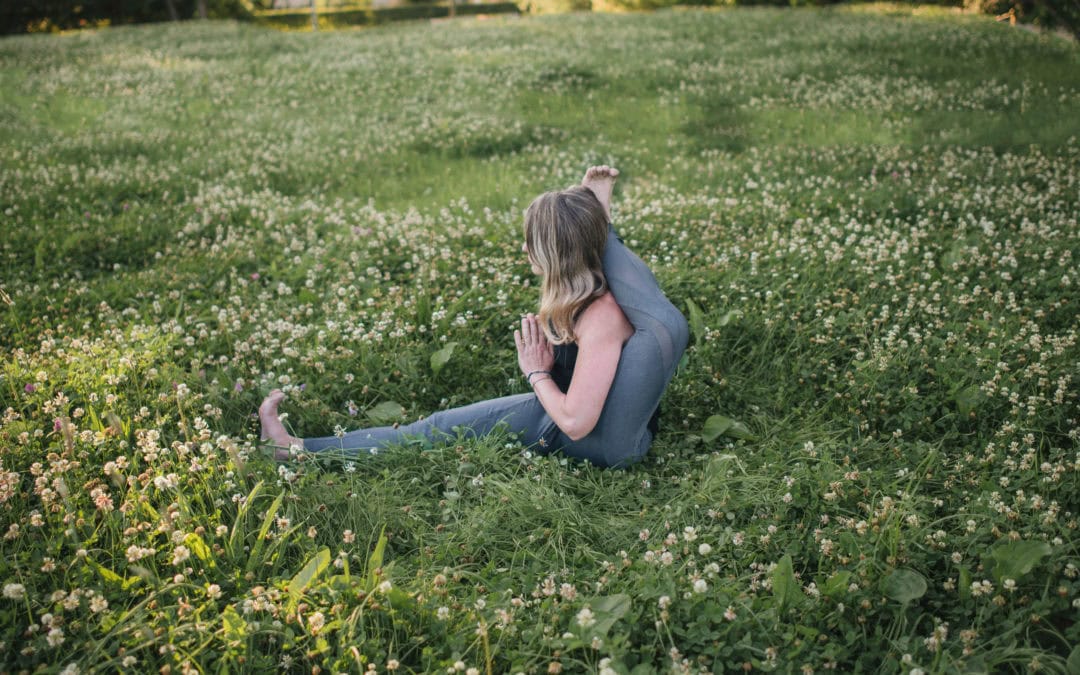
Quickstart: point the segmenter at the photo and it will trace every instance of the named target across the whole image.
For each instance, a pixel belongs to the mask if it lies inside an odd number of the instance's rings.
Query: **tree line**
[[[0,3],[0,33],[44,32],[109,25],[212,18],[226,18],[249,20],[260,10],[269,9],[274,0],[37,0],[33,2],[14,2]],[[994,15],[999,19],[1032,24],[1048,28],[1063,28],[1076,39],[1080,39],[1080,0],[936,0],[936,4],[965,7],[972,10]],[[790,6],[807,5],[822,6],[850,0],[515,0],[522,10],[528,12],[551,12],[614,9],[651,9],[678,4],[703,5],[771,5]],[[315,0],[320,7],[332,2],[337,7],[348,0]],[[450,0],[405,0],[410,4],[445,2]],[[366,0],[357,0],[354,4],[363,5]]]

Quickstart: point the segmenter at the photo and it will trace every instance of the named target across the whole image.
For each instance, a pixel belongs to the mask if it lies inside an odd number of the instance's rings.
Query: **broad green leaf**
[[[964,675],[989,675],[997,670],[992,670],[986,663],[984,658],[979,653],[965,659],[963,670]]]
[[[971,582],[972,584],[971,574],[967,567],[961,565],[959,568],[959,589],[958,589],[960,596],[963,600],[968,600],[971,596]]]
[[[677,371],[680,372],[686,368],[689,362],[689,356],[688,352],[684,352],[681,358],[677,367]]]
[[[724,327],[730,324],[734,320],[742,317],[743,313],[742,310],[735,309],[727,312],[720,318],[717,325],[720,327]]]
[[[383,566],[386,545],[388,540],[385,535],[385,525],[378,539],[374,550],[367,560],[367,570],[368,574],[366,588],[368,592],[374,589],[379,582],[379,577],[378,572]]]
[[[238,614],[233,605],[227,605],[222,614],[222,618],[225,641],[241,641],[245,639],[246,625],[245,620]]]
[[[433,353],[430,358],[430,362],[431,368],[435,376],[438,376],[441,371],[450,359],[457,345],[457,342],[448,342],[445,346]]]
[[[255,567],[264,562],[261,558],[262,551],[266,537],[275,519],[283,501],[285,493],[281,492],[274,501],[266,512],[256,540],[252,545],[246,568],[247,571],[253,571]]]
[[[1080,644],[1072,649],[1066,663],[1066,672],[1070,675],[1080,675]]]
[[[908,568],[901,568],[895,570],[882,580],[881,587],[882,593],[887,597],[906,605],[912,601],[922,597],[927,592],[927,584],[925,578],[917,572]]]
[[[203,562],[209,562],[213,567],[213,562],[211,549],[205,543],[201,536],[196,533],[188,533],[185,538],[185,544],[193,554]]]
[[[979,386],[973,385],[961,390],[955,394],[954,399],[960,415],[966,418],[972,413],[985,398],[985,396]]]
[[[617,594],[598,598],[590,602],[590,607],[597,621],[590,629],[591,634],[600,637],[606,636],[611,627],[629,611],[632,603],[630,597],[625,594]]]
[[[841,570],[830,576],[822,586],[822,591],[826,596],[831,597],[846,593],[852,576],[851,572],[845,570]]]
[[[748,428],[741,422],[722,415],[711,415],[705,422],[701,435],[706,442],[711,442],[721,436],[727,436],[733,438],[745,440],[752,440],[754,437]]]
[[[401,419],[404,413],[404,408],[399,404],[393,401],[383,401],[365,412],[369,419],[376,424],[390,424]]]
[[[1041,541],[1020,540],[1005,542],[994,547],[991,552],[991,556],[995,562],[993,573],[997,581],[1001,582],[1005,579],[1019,580],[1023,576],[1029,573],[1041,559],[1051,553],[1051,548],[1048,543]]]
[[[140,581],[145,581],[152,584],[156,579],[156,575],[151,570],[144,566],[135,564],[132,564],[127,567],[135,576],[126,578],[122,586],[123,591],[127,589]]]
[[[734,421],[727,417],[719,415],[712,415],[706,421],[701,435],[706,442],[710,442],[722,435],[731,427]]]
[[[108,568],[107,568],[100,564],[92,561],[92,564],[101,576],[106,582],[123,584],[124,578],[115,572]]]
[[[687,297],[686,304],[688,309],[689,319],[689,325],[694,338],[695,344],[701,344],[704,340],[706,330],[703,313],[699,306],[691,299]]]
[[[104,426],[95,412],[92,406],[86,406],[86,412],[88,413],[91,423],[91,428],[96,431],[100,432],[104,431]]]
[[[246,515],[252,504],[263,488],[263,481],[260,480],[255,484],[245,500],[238,509],[235,521],[229,536],[228,545],[228,549],[231,555],[237,545],[237,538],[242,529],[242,525]]]
[[[780,611],[801,604],[802,594],[800,586],[794,575],[791,555],[784,555],[771,574],[773,593]]]
[[[755,438],[747,426],[741,422],[736,420],[732,424],[728,429],[726,433],[727,436],[742,440],[752,440]]]
[[[318,551],[290,581],[287,588],[290,598],[290,607],[294,607],[305,589],[329,566],[331,558],[329,549],[324,547]]]

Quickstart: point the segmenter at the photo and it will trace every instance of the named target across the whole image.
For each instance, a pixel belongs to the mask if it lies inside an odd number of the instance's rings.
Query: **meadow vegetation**
[[[635,672],[1076,672],[1080,667],[1080,408],[1080,295],[1080,48],[1064,39],[1012,30],[984,18],[843,10],[750,8],[457,21],[321,34],[281,33],[229,22],[154,26],[0,39],[0,527],[0,670],[7,672]],[[418,417],[442,408],[527,390],[517,370],[510,331],[539,295],[520,247],[522,210],[539,191],[568,186],[599,162],[622,169],[614,200],[615,225],[691,321],[691,345],[664,402],[660,433],[646,462],[627,470],[604,470],[527,450],[507,434],[443,444],[414,443],[377,456],[317,458],[277,465],[258,450],[255,408],[272,387],[286,390],[287,425],[300,436]]]

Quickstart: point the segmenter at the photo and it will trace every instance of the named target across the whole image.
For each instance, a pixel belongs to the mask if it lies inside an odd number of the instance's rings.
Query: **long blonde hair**
[[[573,325],[577,313],[594,298],[607,292],[607,282],[603,273],[602,258],[607,239],[608,221],[603,207],[593,192],[581,185],[566,190],[543,193],[532,202],[525,213],[524,233],[530,259],[543,273],[538,319],[548,340],[553,344],[562,344],[576,340]]]

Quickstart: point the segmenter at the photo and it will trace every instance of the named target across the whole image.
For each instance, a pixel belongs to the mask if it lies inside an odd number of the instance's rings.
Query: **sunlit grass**
[[[1,636],[4,670],[155,670],[485,672],[964,671],[1065,670],[1080,635],[1076,538],[1080,460],[1077,282],[1080,54],[1074,44],[949,11],[884,5],[790,10],[759,8],[420,23],[360,31],[285,33],[232,23],[145,26],[0,40],[0,345]],[[619,166],[615,224],[691,321],[692,343],[664,402],[661,433],[641,466],[612,472],[527,452],[506,434],[442,444],[416,443],[379,456],[275,464],[258,451],[255,407],[273,386],[288,390],[286,425],[304,436],[375,423],[378,404],[399,403],[404,423],[442,408],[524,391],[508,336],[518,315],[536,305],[536,286],[520,253],[521,211],[539,191],[569,185],[597,162]],[[452,342],[458,346],[437,374],[430,356]]]

